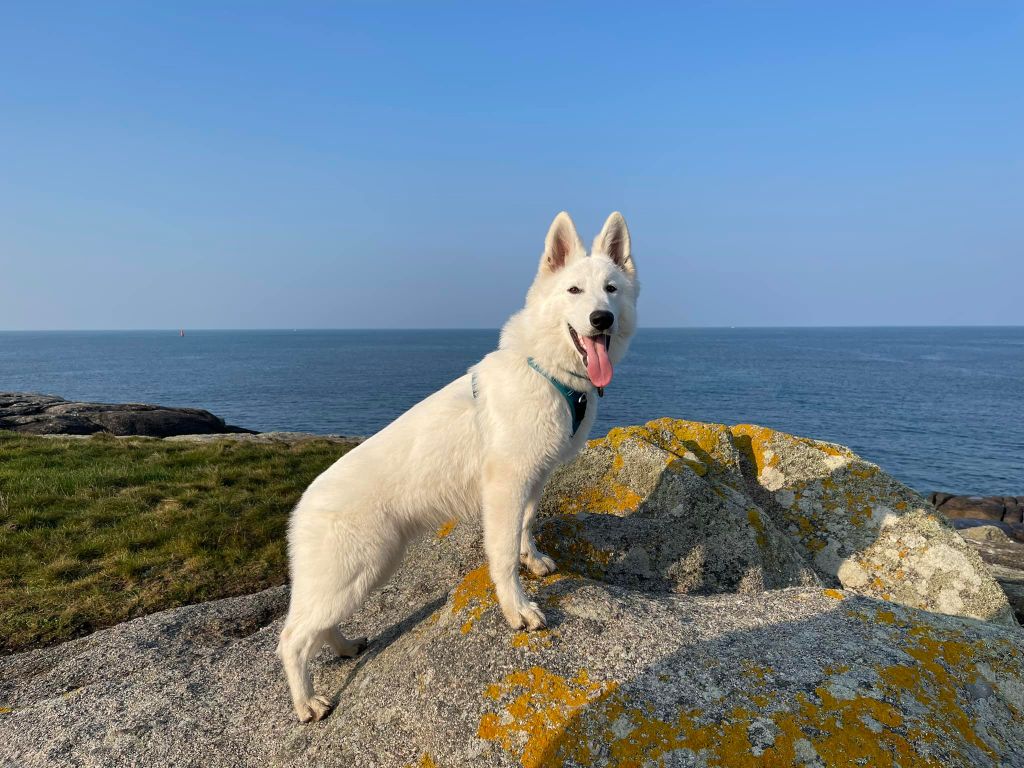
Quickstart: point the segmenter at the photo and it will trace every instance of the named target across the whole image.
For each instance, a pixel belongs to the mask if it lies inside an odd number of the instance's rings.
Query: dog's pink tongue
[[[585,336],[580,336],[580,340],[587,353],[587,371],[592,384],[597,387],[605,387],[611,382],[613,375],[613,367],[608,355],[607,347],[603,339],[599,340]]]

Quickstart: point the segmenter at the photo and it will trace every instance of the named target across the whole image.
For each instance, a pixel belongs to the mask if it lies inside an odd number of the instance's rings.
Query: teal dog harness
[[[526,360],[530,367],[549,381],[567,403],[571,417],[572,424],[570,437],[574,437],[586,415],[587,401],[587,394],[569,387],[556,380],[544,370],[531,357]],[[478,395],[477,381],[475,371],[471,378],[473,396],[475,400]]]

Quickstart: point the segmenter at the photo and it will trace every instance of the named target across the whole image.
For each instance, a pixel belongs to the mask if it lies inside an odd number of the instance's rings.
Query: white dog
[[[517,570],[521,561],[537,576],[555,571],[554,561],[537,549],[531,530],[536,507],[549,473],[581,451],[596,415],[597,397],[613,378],[613,365],[623,358],[635,329],[638,286],[626,222],[617,211],[608,218],[588,257],[569,215],[563,212],[555,218],[547,235],[543,256],[523,309],[510,318],[502,330],[499,347],[461,377],[430,396],[336,462],[311,483],[293,511],[289,531],[291,605],[278,646],[298,718],[304,722],[321,719],[333,706],[327,697],[315,695],[308,667],[309,655],[326,643],[338,656],[353,656],[363,649],[366,639],[348,640],[337,627],[357,610],[369,592],[393,575],[411,538],[449,519],[483,515],[485,549],[500,608],[513,629],[545,627],[545,617],[523,590]]]

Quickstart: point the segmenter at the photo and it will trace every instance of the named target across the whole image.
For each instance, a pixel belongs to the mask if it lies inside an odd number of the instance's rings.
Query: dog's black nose
[[[592,325],[597,331],[603,331],[611,327],[614,321],[614,316],[612,312],[604,310],[599,310],[591,313],[589,318]]]

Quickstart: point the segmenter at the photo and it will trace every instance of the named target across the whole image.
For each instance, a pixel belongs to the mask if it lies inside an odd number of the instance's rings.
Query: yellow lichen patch
[[[796,527],[799,537],[803,544],[810,552],[815,553],[823,549],[827,546],[827,541],[822,535],[820,530],[811,519],[797,511],[796,506],[785,514],[785,520]]]
[[[513,635],[511,642],[512,647],[532,651],[536,651],[550,647],[552,643],[551,630],[544,629],[533,632],[519,632]]]
[[[452,600],[452,615],[465,611],[469,614],[461,629],[462,633],[466,634],[472,629],[473,625],[488,607],[495,605],[497,601],[493,583],[490,578],[486,564],[470,572],[456,588]]]
[[[486,713],[480,721],[477,734],[479,738],[498,742],[507,751],[518,756],[524,768],[538,768],[555,765],[549,759],[552,747],[558,743],[566,728],[581,709],[598,701],[618,687],[614,681],[591,681],[587,672],[582,669],[574,678],[568,679],[536,666],[530,669],[513,672],[500,683],[488,687],[484,695],[496,701],[506,696],[512,697],[504,708],[504,715]],[[571,750],[573,758],[592,758],[588,745],[583,744]],[[564,758],[556,765],[564,765]]]
[[[0,706],[0,714],[7,714],[13,711],[12,707]]]
[[[892,768],[896,766],[938,766],[939,762],[920,755],[909,738],[895,729],[903,723],[902,715],[889,703],[863,695],[857,695],[849,699],[838,699],[822,686],[815,691],[821,702],[816,702],[804,694],[797,694],[797,710],[778,713],[773,719],[780,732],[773,747],[765,751],[766,765],[790,765],[795,755],[795,746],[798,740],[809,741],[824,765],[837,768],[853,768],[857,766],[870,766],[874,768]],[[868,732],[868,724],[876,723],[877,733]]]
[[[823,589],[823,595],[832,599],[839,600],[843,600],[845,596],[842,591],[833,588]]]
[[[928,703],[944,714],[948,723],[976,746],[992,755],[992,750],[976,735],[973,721],[958,703],[956,693],[960,683],[973,683],[977,678],[977,670],[972,662],[975,652],[971,645],[955,638],[953,633],[945,633],[948,637],[937,639],[934,632],[927,627],[919,626],[910,630],[910,636],[914,638],[915,645],[905,649],[908,654],[917,660],[919,666],[913,671],[930,676],[931,684],[922,703]],[[919,684],[914,690],[925,692],[925,687]],[[922,701],[922,695],[915,694],[918,700]]]
[[[863,494],[849,491],[845,493],[845,500],[850,522],[856,526],[861,527],[873,516],[873,509],[870,500],[865,499]]]
[[[955,632],[918,627],[908,631],[906,651],[917,663],[879,667],[876,680],[862,688],[845,677],[848,665],[829,666],[811,694],[773,688],[772,669],[746,662],[740,687],[751,706],[734,705],[716,713],[682,705],[676,713],[659,714],[649,700],[637,701],[613,682],[595,683],[584,672],[570,681],[539,668],[513,674],[484,692],[489,699],[506,702],[503,711],[485,715],[480,724],[479,736],[499,742],[528,768],[611,765],[628,768],[662,764],[667,754],[680,751],[692,753],[691,761],[712,768],[749,768],[798,765],[798,755],[811,750],[830,768],[905,768],[943,765],[938,754],[947,753],[955,765],[973,764],[967,750],[979,749],[996,761],[997,755],[978,735],[976,722],[961,708],[957,692],[978,676],[975,660],[983,647],[959,640]],[[774,741],[753,743],[750,729],[759,721],[762,733],[767,720]],[[995,648],[983,655],[1002,658],[1004,648]],[[671,678],[660,674],[658,680],[667,685]],[[1019,666],[1022,657],[1018,648],[1014,657]],[[904,696],[915,702],[903,707]]]
[[[772,673],[771,667],[764,667],[757,665],[750,661],[743,661],[744,666],[743,675],[748,677],[754,681],[756,685],[762,686],[766,685],[768,678]]]
[[[765,526],[759,511],[755,508],[748,509],[748,519],[756,534],[756,542],[759,549],[763,551],[768,547],[768,541]]]
[[[840,664],[833,666],[829,666],[824,669],[825,674],[831,676],[843,674],[849,671],[850,667],[845,664]]]
[[[436,533],[436,537],[439,539],[443,539],[450,535],[456,526],[458,520],[452,519],[447,521],[439,527]]]
[[[722,436],[728,434],[728,428],[723,425],[670,419],[666,418],[648,422],[646,427],[654,435],[654,441],[663,449],[683,458],[687,452],[691,452],[699,458],[707,457],[719,462],[728,462],[731,458],[721,451]]]
[[[581,512],[587,512],[603,514],[623,514],[635,512],[643,500],[641,496],[626,485],[615,481],[613,477],[607,475],[600,482],[587,488],[577,495],[560,498],[560,512],[569,515]]]
[[[424,753],[416,764],[409,764],[409,768],[438,768],[436,763],[428,753]]]
[[[680,472],[684,466],[691,470],[700,477],[705,477],[708,472],[708,465],[700,460],[696,455],[691,452],[687,452],[684,456],[670,459],[666,467],[671,471]]]
[[[773,450],[770,444],[777,437],[787,437],[793,440],[791,436],[767,428],[749,424],[741,424],[732,427],[730,431],[736,440],[736,444],[754,466],[759,476],[765,469],[777,466],[779,462],[778,454]]]
[[[864,466],[850,467],[849,473],[861,479],[869,479],[875,476],[879,473],[879,467],[872,465],[862,465]],[[905,502],[901,502],[904,506],[904,509],[906,505]]]
[[[683,749],[701,757],[700,763],[714,768],[758,768],[762,766],[790,766],[796,764],[797,742],[807,741],[831,768],[878,767],[933,765],[919,757],[910,742],[894,729],[902,723],[901,714],[885,702],[863,696],[841,701],[822,688],[817,690],[820,703],[798,693],[795,711],[763,712],[769,702],[779,703],[779,697],[759,696],[758,711],[736,706],[714,718],[698,709],[683,710],[674,718],[658,718],[649,705],[634,706],[618,691],[604,697],[566,727],[562,737],[548,749],[543,765],[560,768],[568,764],[596,765],[594,745],[604,741],[611,760],[607,764],[628,768],[660,764],[666,754]],[[755,719],[770,718],[778,732],[774,742],[755,751],[749,733]],[[864,733],[869,722],[877,723],[882,732],[865,739]]]
[[[549,552],[559,565],[561,575],[554,575],[553,580],[566,577],[566,575],[580,575],[592,578],[601,578],[612,559],[614,553],[596,547],[584,537],[582,521],[567,517],[550,521],[537,535],[538,544],[544,551]]]
[[[645,443],[662,450],[666,470],[677,474],[689,470],[702,477],[706,476],[712,467],[735,463],[733,457],[722,446],[732,444],[728,429],[723,425],[697,423],[665,418],[649,422],[645,425],[613,428],[605,437],[589,441],[587,446],[592,449],[606,449],[612,453],[609,467],[602,476],[582,491],[562,496],[556,500],[560,512],[569,515],[581,512],[622,515],[630,514],[637,511],[644,499],[641,491],[634,487],[635,479],[629,475],[626,461],[623,455],[627,443]]]
[[[605,438],[589,441],[588,446],[593,449],[601,447],[609,448],[613,454],[610,466],[603,476],[582,491],[571,495],[564,495],[557,499],[559,511],[567,515],[583,512],[606,514],[628,514],[637,510],[643,499],[629,484],[629,480],[622,477],[626,462],[620,451],[624,443],[630,440],[637,440],[643,442],[653,442],[650,433],[643,427],[621,427],[610,430]]]

